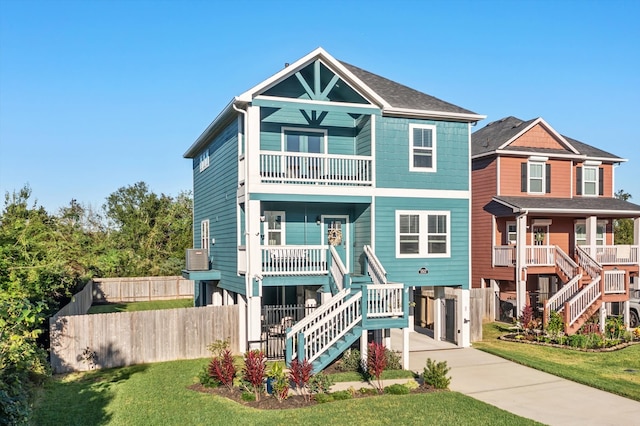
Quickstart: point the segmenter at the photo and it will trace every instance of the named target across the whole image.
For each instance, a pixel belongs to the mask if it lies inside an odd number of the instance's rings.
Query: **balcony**
[[[526,246],[526,255],[525,262],[526,266],[555,266],[555,246],[551,245],[547,245],[543,246]],[[494,266],[515,266],[516,260],[516,246],[510,245],[512,246],[494,246],[493,254]]]
[[[639,246],[625,245],[619,245],[607,246],[600,245],[596,246],[579,246],[601,265],[637,265],[639,262]]]
[[[368,156],[321,154],[307,153],[262,151],[260,155],[260,171],[262,183],[293,184],[308,184],[342,186],[371,186],[373,182],[372,175],[372,157]]]
[[[261,248],[262,272],[263,276],[323,275],[328,275],[327,258],[328,245],[287,245],[285,246],[270,246]]]

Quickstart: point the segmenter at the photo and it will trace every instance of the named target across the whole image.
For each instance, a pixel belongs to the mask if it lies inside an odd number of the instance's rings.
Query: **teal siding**
[[[434,199],[377,197],[375,207],[376,211],[375,220],[376,238],[375,252],[387,272],[387,276],[390,281],[402,283],[413,286],[461,286],[469,289],[469,270],[470,266],[469,251],[469,201],[464,199]],[[437,210],[450,211],[450,232],[451,236],[450,257],[444,258],[396,258],[396,210]],[[430,272],[426,275],[419,275],[418,270],[422,267],[427,267]]]
[[[238,123],[234,120],[210,142],[207,148],[210,158],[210,166],[202,172],[199,171],[199,153],[194,160],[194,247],[200,247],[200,224],[202,220],[209,219],[210,223],[210,237],[215,239],[215,244],[210,246],[210,254],[212,258],[212,268],[221,271],[220,287],[243,294],[245,290],[244,277],[237,277],[237,230],[236,226],[237,216],[236,192],[238,181]]]
[[[360,155],[369,156],[371,155],[371,115],[364,115],[357,120],[356,129],[356,155]]]
[[[354,211],[354,242],[353,246],[354,252],[354,261],[352,270],[354,274],[365,274],[365,265],[366,263],[363,248],[366,245],[371,245],[371,209],[370,205],[356,205]]]
[[[469,190],[469,154],[468,125],[464,123],[384,117],[379,117],[376,122],[376,182],[378,187],[394,188],[464,190]],[[411,123],[420,124],[430,124],[436,126],[437,144],[437,172],[409,172],[409,127]]]

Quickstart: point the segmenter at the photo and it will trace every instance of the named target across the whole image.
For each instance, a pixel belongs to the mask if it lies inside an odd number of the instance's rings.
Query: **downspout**
[[[248,143],[248,122],[247,111],[237,107],[234,100],[231,105],[234,110],[243,115],[244,157],[245,155],[244,168],[244,192],[245,206],[247,201],[248,173],[248,161],[247,157]],[[245,211],[245,253],[245,280],[246,286],[245,290],[247,299],[252,295],[252,281],[253,279],[249,269],[250,267],[249,259],[248,234],[247,215]]]

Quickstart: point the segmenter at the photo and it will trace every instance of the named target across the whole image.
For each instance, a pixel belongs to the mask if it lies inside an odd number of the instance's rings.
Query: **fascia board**
[[[452,119],[467,122],[476,122],[485,119],[486,115],[459,113],[411,109],[390,107],[383,109],[383,116],[397,116],[413,118],[423,118],[446,119]]]

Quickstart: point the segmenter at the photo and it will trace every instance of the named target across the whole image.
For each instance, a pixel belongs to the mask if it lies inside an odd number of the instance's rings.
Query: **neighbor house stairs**
[[[365,253],[367,260],[367,271],[370,279],[355,283],[347,273],[343,263],[333,247],[330,248],[331,265],[329,274],[333,297],[321,305],[313,312],[287,330],[285,357],[288,366],[293,359],[306,360],[312,364],[314,373],[320,372],[360,338],[365,330],[388,328],[402,328],[408,326],[408,293],[403,284],[387,282],[385,271],[371,247],[365,245]]]

